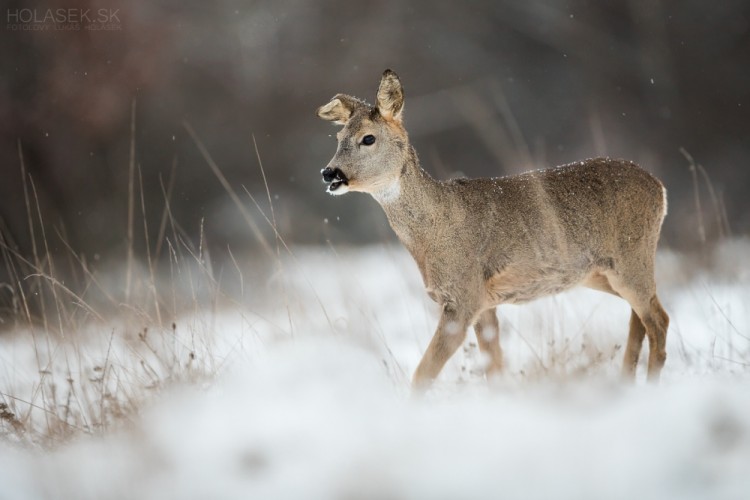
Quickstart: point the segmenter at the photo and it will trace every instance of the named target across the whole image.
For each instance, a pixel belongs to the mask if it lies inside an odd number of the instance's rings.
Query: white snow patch
[[[644,346],[637,385],[627,387],[617,383],[630,308],[622,300],[589,290],[578,290],[525,305],[499,307],[500,335],[508,371],[502,379],[486,383],[478,369],[485,361],[477,352],[473,331],[446,367],[433,390],[423,397],[413,397],[407,384],[438,323],[439,309],[425,294],[415,265],[404,250],[389,246],[338,252],[295,248],[296,259],[283,263],[287,272],[266,285],[248,307],[200,312],[180,319],[176,333],[149,331],[150,346],[157,352],[172,352],[178,363],[192,362],[194,372],[217,374],[214,382],[190,381],[160,391],[130,424],[96,438],[78,438],[49,452],[24,448],[0,437],[0,498],[285,499],[484,498],[563,499],[633,498],[732,499],[748,497],[750,452],[750,284],[736,277],[715,282],[709,275],[686,283],[680,276],[662,278],[659,295],[671,318],[667,362],[660,387],[643,385],[648,348]],[[0,337],[0,392],[32,402],[39,378],[37,355],[69,368],[47,375],[58,385],[62,401],[69,374],[75,381],[97,376],[96,368],[109,359],[131,392],[150,382],[141,360],[158,370],[169,370],[117,327],[115,336],[91,330],[74,344],[36,342],[27,334]],[[283,283],[284,301],[266,292]]]

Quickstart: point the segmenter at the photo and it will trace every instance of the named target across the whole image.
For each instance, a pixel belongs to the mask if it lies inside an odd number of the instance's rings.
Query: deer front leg
[[[415,389],[426,389],[438,375],[448,360],[462,344],[466,336],[467,331],[472,316],[460,312],[449,306],[444,306],[442,314],[436,331],[414,374],[412,384]]]

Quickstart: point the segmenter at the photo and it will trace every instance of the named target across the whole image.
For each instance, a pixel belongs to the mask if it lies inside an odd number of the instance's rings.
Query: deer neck
[[[421,168],[416,153],[410,145],[399,178],[391,184],[372,194],[384,210],[391,226],[403,244],[413,253],[419,249],[425,247],[424,242],[430,233],[434,231],[434,223],[437,216],[440,211],[439,207],[444,198],[441,194],[441,184]]]

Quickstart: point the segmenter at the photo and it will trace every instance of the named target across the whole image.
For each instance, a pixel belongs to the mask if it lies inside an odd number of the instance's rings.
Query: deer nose
[[[327,167],[321,171],[322,177],[323,175],[323,180],[328,183],[332,182],[336,177],[336,171],[329,167]]]
[[[348,182],[348,178],[340,168],[333,168],[327,167],[321,171],[322,177],[323,175],[324,182],[329,183],[339,181],[345,184]]]

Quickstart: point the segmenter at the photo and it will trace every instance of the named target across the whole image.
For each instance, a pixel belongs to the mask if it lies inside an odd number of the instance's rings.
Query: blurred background
[[[661,245],[683,250],[730,235],[746,235],[750,226],[750,63],[750,1],[640,0],[601,2],[586,0],[501,0],[469,2],[234,1],[48,0],[39,2],[5,2],[0,81],[0,227],[5,243],[29,256],[31,245],[19,147],[22,153],[32,208],[36,191],[51,254],[66,254],[64,241],[90,261],[99,256],[124,257],[127,245],[131,136],[134,140],[136,248],[144,249],[140,181],[152,248],[158,240],[167,198],[173,217],[186,238],[200,239],[219,256],[231,249],[257,250],[259,241],[185,129],[188,122],[240,198],[254,224],[271,240],[274,234],[242,186],[268,211],[268,201],[254,143],[265,170],[279,230],[289,244],[357,244],[395,240],[379,207],[368,196],[353,195],[335,199],[326,194],[319,173],[335,152],[335,127],[318,119],[313,111],[339,91],[372,100],[382,71],[390,67],[400,75],[406,91],[405,120],[424,167],[436,177],[502,175],[604,155],[632,159],[662,178],[670,191],[670,208]],[[68,9],[58,22],[43,19],[49,9]],[[75,12],[88,10],[97,15],[74,24]],[[694,169],[681,148],[701,166]]]

